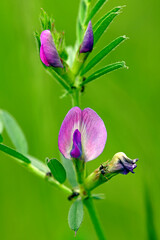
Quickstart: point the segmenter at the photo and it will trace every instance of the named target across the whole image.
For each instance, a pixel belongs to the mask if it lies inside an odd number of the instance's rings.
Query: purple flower
[[[84,37],[82,44],[80,48],[80,53],[82,53],[91,52],[93,48],[93,45],[94,39],[92,25],[91,20],[89,23],[86,31]]]
[[[105,126],[102,120],[98,115],[96,112],[89,108],[84,108],[86,109],[82,110],[78,107],[73,107],[67,114],[61,126],[58,139],[58,144],[60,152],[62,153],[64,157],[68,159],[75,158],[79,158],[88,161],[92,160],[98,157],[102,152],[104,148],[106,142],[107,136],[107,134]]]
[[[41,34],[40,39],[41,43],[40,52],[40,57],[42,62],[47,66],[52,66],[57,68],[58,67],[63,68],[63,66],[57,51],[53,40],[51,32],[48,30],[44,30]]]
[[[126,156],[127,155],[122,152],[118,152],[120,153],[116,153],[113,158],[109,164],[109,166],[108,171],[114,173],[118,172],[125,175],[129,173],[130,172],[134,173],[133,170],[137,167],[136,162],[139,160],[137,159],[132,160]]]

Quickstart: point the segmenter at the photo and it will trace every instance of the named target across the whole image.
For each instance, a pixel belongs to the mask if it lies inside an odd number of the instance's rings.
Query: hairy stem
[[[101,227],[101,225],[98,218],[94,207],[93,200],[90,198],[88,198],[83,201],[88,211],[92,222],[95,230],[97,234],[98,239],[101,240],[106,240],[105,236]]]

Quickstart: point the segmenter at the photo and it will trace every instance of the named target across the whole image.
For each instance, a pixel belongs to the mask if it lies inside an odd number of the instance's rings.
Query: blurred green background
[[[114,61],[125,60],[130,70],[119,70],[105,76],[88,85],[83,95],[81,104],[82,108],[91,107],[101,116],[107,126],[108,138],[105,150],[99,158],[88,163],[88,168],[90,172],[101,163],[114,155],[117,151],[122,151],[132,158],[139,158],[138,166],[135,175],[131,174],[126,176],[120,175],[114,178],[108,183],[98,188],[95,192],[105,193],[107,199],[95,202],[106,235],[110,240],[121,239],[148,239],[147,219],[153,218],[156,234],[160,237],[159,219],[160,213],[159,201],[160,197],[160,174],[159,145],[160,133],[159,122],[160,118],[159,107],[159,54],[160,50],[159,39],[160,35],[159,22],[159,12],[160,4],[159,0],[149,1],[142,1],[110,0],[96,16],[93,20],[94,22],[107,11],[117,5],[127,5],[122,14],[116,18],[111,26],[98,43],[92,56],[118,36],[125,34],[131,38],[113,52],[102,62],[101,67]],[[23,129],[28,141],[30,153],[43,161],[47,157],[60,157],[57,144],[58,135],[62,120],[71,106],[70,98],[59,99],[63,89],[43,70],[38,54],[33,32],[40,29],[39,16],[41,7],[56,19],[57,30],[66,30],[66,45],[73,45],[75,41],[75,29],[79,0],[28,0],[0,1],[1,15],[0,13],[1,33],[0,44],[1,54],[0,67],[1,71],[0,86],[0,108],[7,110],[15,117]],[[68,228],[67,217],[70,203],[64,194],[30,173],[4,154],[0,153],[0,238],[4,240],[21,240],[36,239],[40,240],[51,239],[74,239],[74,233]],[[89,218],[86,211],[83,223],[77,235],[77,239],[97,239]],[[146,211],[145,196],[145,185],[148,189],[153,209],[153,216]],[[8,137],[4,135],[5,143],[11,145]],[[100,68],[98,64],[96,69]]]

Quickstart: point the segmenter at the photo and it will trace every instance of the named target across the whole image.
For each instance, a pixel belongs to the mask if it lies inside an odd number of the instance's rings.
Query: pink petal
[[[41,60],[46,66],[50,66],[50,65],[47,60],[44,53],[43,46],[44,45],[41,45],[40,50],[40,56]]]
[[[82,140],[81,138],[82,144],[82,149],[84,156],[85,161],[89,161],[94,159],[96,158],[103,152],[107,138],[107,132],[103,121],[95,111],[89,108],[87,108],[83,110],[82,115],[81,134]]]

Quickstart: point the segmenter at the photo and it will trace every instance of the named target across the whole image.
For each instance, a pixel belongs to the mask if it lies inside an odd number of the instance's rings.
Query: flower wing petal
[[[103,121],[95,111],[89,108],[85,108],[82,112],[81,134],[82,148],[82,153],[83,151],[85,161],[89,161],[94,159],[98,157],[103,151],[107,138],[107,133],[106,128]]]
[[[58,146],[60,151],[65,158],[70,159],[71,159],[71,157],[70,153],[72,149],[73,141],[73,135],[76,129],[78,129],[80,132],[80,127],[82,114],[82,110],[78,107],[73,107],[67,114],[61,126],[58,139]]]

